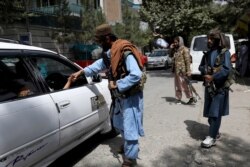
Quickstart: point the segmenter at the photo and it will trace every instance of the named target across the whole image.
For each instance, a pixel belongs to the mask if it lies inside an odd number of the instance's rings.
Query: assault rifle
[[[201,98],[199,94],[198,94],[196,90],[192,84],[192,83],[188,77],[186,76],[184,76],[184,78],[190,89],[196,96],[197,98],[198,96],[199,101]],[[194,99],[196,100],[198,99]]]
[[[214,96],[216,92],[215,93],[216,89],[213,81],[209,82],[206,81],[204,77],[203,84],[207,89],[210,96],[212,97]],[[205,60],[205,75],[211,75],[213,74],[213,70],[208,64],[208,60],[207,62],[208,56],[207,52],[203,52],[205,57],[204,56]]]
[[[113,81],[114,79],[113,75],[112,74],[112,70],[110,64],[110,59],[107,54],[108,53],[102,52],[102,55],[103,61],[107,69],[107,71],[105,73],[107,77],[108,81]],[[118,97],[123,97],[123,93],[122,95],[117,89],[113,89],[111,90],[110,88],[110,92],[112,101],[116,100],[114,99]]]

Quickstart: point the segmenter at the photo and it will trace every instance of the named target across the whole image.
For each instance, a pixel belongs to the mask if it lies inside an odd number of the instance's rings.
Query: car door
[[[68,77],[73,73],[79,70],[75,65],[66,59],[58,55],[51,55],[39,54],[41,55],[32,56],[32,62],[36,62],[35,63],[42,76],[49,88],[49,95],[51,96],[57,107],[59,112],[60,132],[60,145],[62,146],[68,144],[73,140],[79,139],[89,133],[95,133],[97,130],[97,126],[108,117],[107,107],[106,102],[101,92],[101,88],[96,84],[89,84],[85,76],[81,76],[69,89],[63,89]]]
[[[198,36],[194,36],[192,39],[192,41],[190,47],[190,54],[192,57],[192,63],[190,69],[191,67],[191,74],[194,75],[199,75],[201,74],[198,68],[199,68],[200,63],[204,54],[203,52],[208,50],[207,45],[207,39],[206,35],[200,35]]]
[[[24,55],[19,51],[0,50],[0,74],[1,78],[0,87],[0,167],[25,167],[30,166],[48,156],[58,149],[59,145],[59,125],[57,108],[49,95],[43,93],[39,85],[36,80],[37,79],[29,69],[28,65],[25,61]]]

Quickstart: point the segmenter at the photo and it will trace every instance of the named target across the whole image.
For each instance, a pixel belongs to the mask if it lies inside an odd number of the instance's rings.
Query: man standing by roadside
[[[219,130],[221,123],[222,116],[229,115],[229,89],[224,87],[226,81],[229,74],[231,68],[230,57],[230,53],[226,47],[226,42],[225,35],[217,29],[212,29],[207,36],[207,43],[209,50],[203,57],[200,65],[199,69],[204,78],[205,94],[205,98],[203,116],[208,117],[209,129],[209,134],[206,138],[201,144],[202,148],[203,147],[209,148],[215,145],[216,139],[220,137]]]
[[[189,51],[184,45],[184,42],[182,37],[179,36],[174,38],[174,43],[170,45],[171,51],[171,55],[173,58],[174,63],[173,65],[173,69],[175,80],[175,88],[176,102],[177,104],[181,104],[182,92],[183,90],[187,98],[189,98],[189,102],[188,100],[187,104],[193,104],[197,101],[196,100],[193,96],[192,92],[188,84],[187,80],[190,78],[191,74],[190,65],[191,61]]]
[[[138,89],[138,85],[142,76],[142,71],[143,67],[141,61],[137,48],[129,42],[125,40],[118,39],[113,33],[111,27],[107,24],[102,24],[96,28],[95,33],[95,37],[96,41],[102,46],[104,53],[103,55],[108,57],[104,58],[104,57],[98,60],[91,65],[73,74],[72,74],[76,80],[80,75],[84,74],[87,76],[92,76],[105,69],[109,69],[109,87],[114,97],[115,102],[113,118],[113,123],[115,127],[119,130],[124,141],[122,152],[124,152],[122,167],[130,167],[136,164],[136,159],[138,158],[139,146],[138,140],[140,136],[144,136],[143,123],[142,124],[143,114],[143,93],[141,89]]]

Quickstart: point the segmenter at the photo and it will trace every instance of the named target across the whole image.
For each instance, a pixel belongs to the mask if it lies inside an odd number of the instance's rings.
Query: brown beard
[[[111,48],[111,44],[105,43],[102,45],[103,51],[107,52],[105,51],[107,51]]]

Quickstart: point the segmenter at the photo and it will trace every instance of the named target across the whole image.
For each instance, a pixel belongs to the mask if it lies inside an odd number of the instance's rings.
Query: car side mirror
[[[93,82],[97,83],[102,81],[102,78],[100,74],[95,74],[97,75],[92,76],[92,82]]]

